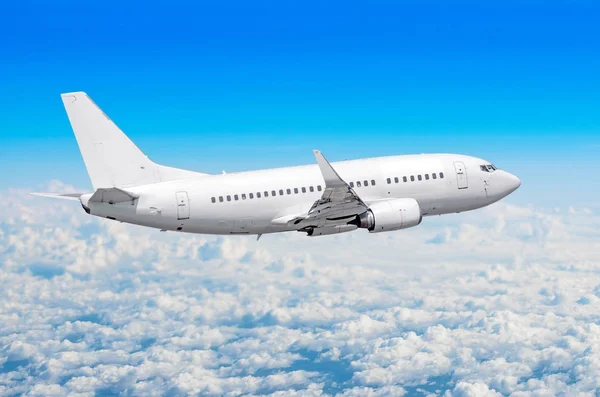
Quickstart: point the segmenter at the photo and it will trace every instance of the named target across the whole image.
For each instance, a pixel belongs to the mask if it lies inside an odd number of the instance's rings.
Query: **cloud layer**
[[[252,237],[216,237],[166,233],[88,217],[76,203],[33,198],[18,190],[0,191],[3,206],[0,210],[0,395],[168,395],[379,396],[443,394],[458,396],[503,395],[594,395],[600,386],[600,216],[595,208],[539,210],[500,204],[472,213],[426,219],[420,228],[380,235],[359,232],[331,237],[307,238],[300,234],[266,235],[257,243]],[[54,181],[55,190],[67,188]]]

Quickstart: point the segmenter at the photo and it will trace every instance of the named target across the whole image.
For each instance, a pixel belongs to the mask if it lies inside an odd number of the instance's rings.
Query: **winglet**
[[[319,166],[324,179],[326,187],[328,188],[347,187],[346,181],[345,183],[331,165],[319,150],[313,150],[316,160]]]

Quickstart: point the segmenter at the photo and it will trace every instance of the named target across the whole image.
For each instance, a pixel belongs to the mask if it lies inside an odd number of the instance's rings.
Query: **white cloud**
[[[88,217],[76,203],[33,198],[15,189],[0,192],[0,310],[0,395],[83,395],[123,393],[133,395],[326,395],[361,396],[446,395],[450,396],[592,394],[600,387],[600,316],[596,307],[600,301],[600,216],[591,209],[548,211],[498,204],[480,211],[425,220],[419,228],[376,236],[360,232],[332,237],[307,238],[300,234],[266,235],[257,243],[254,238],[198,236],[168,233]],[[56,189],[70,189],[55,181]]]

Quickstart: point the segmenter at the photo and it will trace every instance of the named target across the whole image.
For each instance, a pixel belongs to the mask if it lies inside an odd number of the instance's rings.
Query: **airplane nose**
[[[506,182],[506,186],[508,190],[507,194],[509,194],[515,191],[516,190],[520,187],[521,183],[520,179],[516,176],[512,174],[508,173],[506,173],[506,178],[505,176]]]

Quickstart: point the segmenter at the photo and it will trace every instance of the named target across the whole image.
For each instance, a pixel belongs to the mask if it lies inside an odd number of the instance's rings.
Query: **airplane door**
[[[178,220],[188,219],[190,218],[190,214],[189,201],[187,192],[183,191],[178,191],[180,192],[176,192],[177,208],[177,214]]]
[[[455,161],[454,164],[456,172],[457,178],[457,185],[458,189],[464,189],[468,188],[468,180],[467,175],[466,168],[463,162],[461,161]]]

